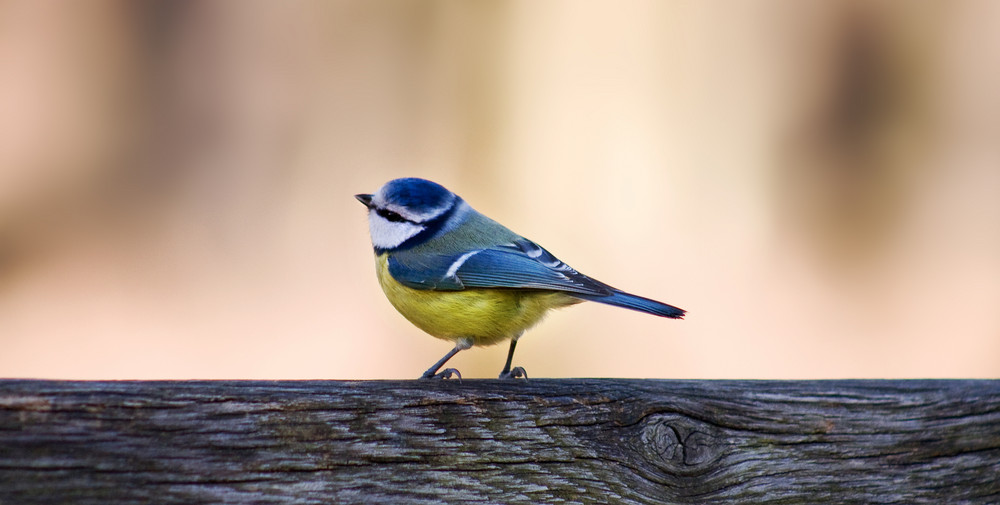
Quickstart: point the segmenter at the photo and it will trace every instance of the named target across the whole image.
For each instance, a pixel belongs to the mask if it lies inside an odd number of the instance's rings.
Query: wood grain
[[[803,503],[1000,504],[1000,381],[974,380],[834,381],[677,381],[598,379],[515,381],[127,382],[0,381],[0,505],[40,504],[365,503],[559,503],[686,504],[751,503],[784,504]]]

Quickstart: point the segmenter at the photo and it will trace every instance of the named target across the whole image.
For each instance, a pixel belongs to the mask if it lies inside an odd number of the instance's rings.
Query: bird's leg
[[[505,365],[499,376],[500,379],[505,379],[528,378],[525,369],[522,367],[515,367],[511,369],[513,354],[520,334],[516,337],[512,338],[508,354]]]
[[[428,369],[420,378],[425,379],[435,378],[446,379],[456,375],[461,380],[461,374],[456,368],[448,368],[438,373],[438,370],[451,358],[460,351],[470,348],[473,343],[471,339],[465,338],[457,341],[456,346],[443,357]]]
[[[516,347],[517,339],[515,338],[511,340],[509,349],[505,365],[500,375],[501,378],[504,378],[504,376],[510,374],[512,362],[512,358]]]

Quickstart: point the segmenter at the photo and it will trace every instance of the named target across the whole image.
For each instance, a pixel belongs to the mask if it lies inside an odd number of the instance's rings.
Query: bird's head
[[[373,194],[359,194],[354,196],[369,209],[369,223],[372,242],[377,250],[390,250],[398,248],[424,231],[454,208],[460,200],[454,193],[434,182],[417,178],[401,178],[387,182]]]

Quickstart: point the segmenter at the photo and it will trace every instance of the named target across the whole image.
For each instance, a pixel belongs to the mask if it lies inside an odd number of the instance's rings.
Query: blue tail
[[[634,295],[617,290],[614,290],[612,294],[608,296],[585,295],[575,294],[572,296],[582,299],[643,312],[664,317],[681,319],[685,315],[686,311],[682,309],[650,299]]]

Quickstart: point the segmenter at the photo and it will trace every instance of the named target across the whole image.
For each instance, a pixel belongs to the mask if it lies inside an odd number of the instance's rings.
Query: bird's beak
[[[356,199],[366,206],[366,207],[371,208],[372,204],[372,194],[358,194],[354,195]]]

